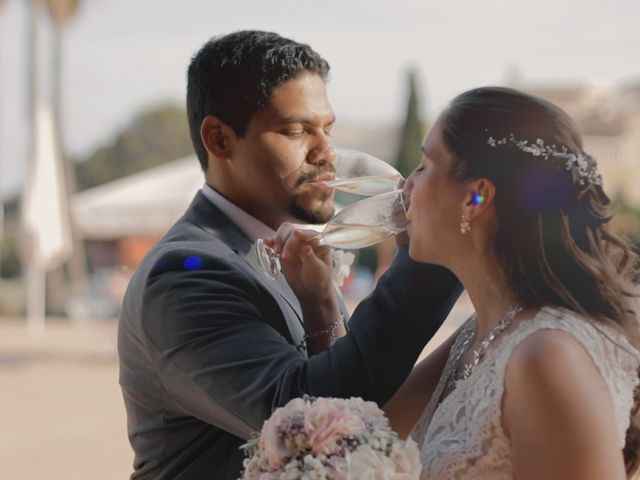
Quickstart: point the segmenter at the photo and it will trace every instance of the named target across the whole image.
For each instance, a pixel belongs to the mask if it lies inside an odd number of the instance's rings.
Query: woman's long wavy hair
[[[583,152],[582,139],[574,122],[564,111],[547,101],[512,89],[496,87],[484,87],[465,92],[454,99],[440,118],[444,142],[454,157],[452,173],[456,179],[487,178],[496,185],[495,203],[498,225],[493,247],[507,278],[522,306],[526,308],[550,305],[566,308],[581,314],[597,322],[603,322],[620,329],[634,345],[640,346],[638,319],[634,307],[635,288],[631,280],[636,256],[625,241],[608,230],[610,199],[599,184],[580,185],[577,169],[567,169],[563,162],[533,155],[508,142],[495,148],[487,143],[489,137],[496,139],[513,137],[531,142],[542,139],[545,145],[565,146],[570,152],[583,154],[593,166],[595,160]],[[627,473],[631,475],[640,465],[640,396],[637,390],[624,452]]]

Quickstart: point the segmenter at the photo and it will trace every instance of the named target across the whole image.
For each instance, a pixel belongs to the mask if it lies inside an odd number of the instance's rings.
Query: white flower
[[[355,259],[355,255],[353,253],[338,249],[332,249],[332,256],[333,278],[337,285],[340,287],[344,284],[344,278],[348,277],[350,273],[351,267]]]
[[[408,439],[404,444],[395,443],[391,448],[391,453],[389,457],[395,466],[396,476],[397,480],[401,480],[417,479],[415,472],[420,472],[421,466],[419,458],[419,451],[417,445],[412,439]]]

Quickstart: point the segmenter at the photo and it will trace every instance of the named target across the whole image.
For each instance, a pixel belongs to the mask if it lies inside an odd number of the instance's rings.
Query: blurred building
[[[194,155],[181,159],[86,190],[74,195],[71,206],[73,220],[79,234],[85,241],[91,269],[107,266],[116,266],[135,267],[151,245],[159,239],[186,209],[198,189],[202,186],[204,179],[200,166]]]
[[[620,193],[628,203],[640,207],[640,189],[636,186],[640,185],[640,80],[621,86],[595,86],[583,84],[566,85],[550,84],[531,84],[519,78],[509,83],[514,87],[549,100],[566,110],[576,121],[584,137],[584,147],[598,162],[606,190],[612,197]]]

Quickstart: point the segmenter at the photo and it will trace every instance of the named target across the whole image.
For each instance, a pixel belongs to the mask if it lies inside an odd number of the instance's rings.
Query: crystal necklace
[[[496,337],[512,324],[515,317],[522,309],[518,304],[506,313],[502,320],[494,327],[480,344],[479,348],[473,351],[473,358],[471,362],[467,364],[461,369],[457,368],[459,362],[462,356],[466,351],[468,345],[474,336],[474,331],[470,330],[465,336],[457,354],[453,362],[454,370],[450,378],[453,384],[459,380],[466,380],[470,375],[473,369],[481,360],[490,344],[494,341]]]

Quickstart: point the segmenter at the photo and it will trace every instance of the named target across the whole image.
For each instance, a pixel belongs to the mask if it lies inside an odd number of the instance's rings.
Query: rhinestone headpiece
[[[588,184],[602,186],[602,181],[601,174],[598,172],[596,163],[588,156],[582,153],[575,154],[569,151],[566,146],[562,145],[559,149],[554,145],[545,145],[543,140],[539,138],[533,143],[523,140],[516,139],[512,133],[508,138],[496,139],[493,137],[488,137],[487,144],[495,148],[510,143],[514,145],[519,149],[536,157],[542,157],[546,160],[552,159],[561,162],[559,165],[564,167],[568,170],[573,170],[577,173],[579,185],[584,186]]]

